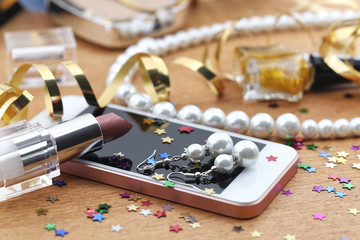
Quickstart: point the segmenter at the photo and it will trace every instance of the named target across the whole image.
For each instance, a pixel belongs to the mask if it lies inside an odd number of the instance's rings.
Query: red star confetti
[[[340,178],[337,174],[330,174],[328,178],[329,179],[333,179],[334,181]]]
[[[149,200],[147,201],[140,201],[142,202],[141,206],[147,206],[148,207],[153,204],[153,202],[152,204]]]
[[[170,225],[170,231],[175,231],[177,233],[181,230],[183,230],[183,228],[182,228],[178,225]]]
[[[88,217],[89,218],[93,218],[93,214],[98,214],[98,213],[95,208],[92,209],[88,208],[87,209],[84,213],[88,214],[87,218]]]
[[[289,190],[282,190],[282,193],[280,194],[283,194],[287,196],[291,195],[289,194],[294,194]]]
[[[159,217],[157,218],[166,217],[166,213],[167,212],[163,211],[158,210],[155,214],[154,212],[153,215]]]
[[[194,129],[190,127],[186,126],[181,126],[183,127],[179,127],[178,129],[180,132],[181,133],[185,133],[183,132],[187,133],[191,133],[189,132],[194,131]]]
[[[320,213],[315,213],[317,214],[312,214],[314,219],[324,220],[322,219],[326,217],[326,216]]]
[[[268,156],[270,157],[266,157],[270,163],[270,161],[276,161],[278,157],[276,157],[272,155]]]

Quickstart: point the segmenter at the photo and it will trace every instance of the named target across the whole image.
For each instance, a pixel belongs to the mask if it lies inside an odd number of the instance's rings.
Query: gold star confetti
[[[345,164],[347,161],[348,160],[342,157],[338,157],[337,159],[336,157],[337,163],[340,163]]]
[[[130,213],[130,211],[134,211],[137,212],[137,208],[138,210],[139,206],[137,206],[133,204],[131,205],[126,207]]]
[[[261,237],[262,233],[256,230],[250,233],[251,235],[251,237]]]
[[[292,235],[288,234],[282,238],[285,238],[283,239],[290,240],[296,240],[296,235]]]
[[[332,149],[333,148],[326,145],[323,147],[323,150],[327,151],[331,151]]]
[[[215,192],[213,188],[208,189],[210,188],[205,188],[205,190],[203,192],[208,195],[215,194]]]
[[[158,128],[153,132],[159,135],[166,134],[166,133],[165,129],[162,129]]]
[[[149,124],[149,125],[153,123],[154,121],[154,120],[150,118],[145,118],[147,119],[143,119],[143,123],[145,124]]]
[[[162,143],[170,143],[171,145],[172,141],[174,141],[174,139],[169,137],[170,136],[166,136],[168,137],[162,138],[161,137]]]
[[[195,222],[188,225],[191,226],[194,230],[196,228],[200,228],[201,226],[199,222]]]
[[[180,218],[184,218],[185,220],[189,217],[193,217],[188,213],[181,213],[179,217]]]
[[[160,174],[156,173],[153,175],[152,174],[152,178],[156,179],[157,181],[166,179],[164,178],[164,174]]]
[[[360,163],[353,163],[352,169],[353,168],[355,168],[360,169]]]
[[[47,201],[51,201],[53,204],[54,202],[59,200],[56,195],[53,196],[49,195],[46,200]]]
[[[338,157],[345,157],[345,158],[350,154],[344,151],[340,151],[342,152],[337,152]]]
[[[348,212],[349,214],[358,215],[356,214],[360,212],[360,211],[357,210],[357,208],[350,209],[349,207]]]
[[[329,157],[327,158],[329,162],[337,163],[335,162],[337,162],[336,157]]]
[[[202,164],[199,162],[197,162],[193,164],[192,167],[194,169],[201,169],[202,168]]]
[[[137,202],[140,198],[141,200],[141,197],[139,195],[135,194],[131,194],[128,200],[131,201]]]

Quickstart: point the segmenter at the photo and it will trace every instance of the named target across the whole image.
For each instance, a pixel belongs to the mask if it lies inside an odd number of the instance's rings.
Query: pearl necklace
[[[144,93],[138,93],[135,87],[130,83],[133,76],[137,70],[135,66],[126,77],[123,84],[120,86],[114,100],[119,103],[126,102],[128,107],[145,111],[151,111],[155,114],[171,117],[190,122],[199,123],[212,127],[221,128],[243,134],[246,133],[250,124],[250,132],[254,137],[263,138],[268,138],[272,133],[275,126],[278,137],[286,140],[289,136],[296,135],[300,129],[305,138],[314,138],[318,135],[322,138],[326,139],[331,138],[335,133],[336,137],[343,138],[349,136],[351,131],[354,136],[360,136],[360,117],[353,118],[350,122],[342,118],[335,121],[334,123],[328,119],[324,119],[317,123],[311,119],[305,120],[300,126],[300,121],[294,114],[288,113],[283,114],[276,119],[276,124],[271,116],[266,113],[260,113],[256,114],[250,119],[248,115],[241,111],[234,111],[225,116],[225,114],[220,108],[210,108],[203,112],[195,105],[186,105],[177,112],[174,105],[169,102],[159,102],[153,106],[150,96]],[[157,55],[161,55],[194,45],[210,41],[216,38],[217,34],[228,28],[232,24],[232,20],[222,23],[216,23],[210,26],[203,26],[199,28],[192,28],[186,31],[180,31],[174,34],[171,34],[159,39],[147,38],[142,39],[138,43],[127,48],[125,52],[119,55],[114,64],[110,67],[108,76],[106,82],[109,84],[126,61],[135,54],[141,52]],[[276,23],[276,16],[272,15],[268,15],[263,17],[255,16],[248,18],[243,18],[236,23],[236,30],[246,30],[250,29],[255,32],[262,32],[273,26],[275,30],[296,29],[300,27],[292,17],[283,14]],[[360,13],[349,9],[344,11],[332,10],[334,11],[311,13],[313,12],[295,13],[294,16],[310,27],[317,27],[327,25],[334,22],[352,19],[356,18],[360,18]],[[240,31],[234,31],[233,35],[239,34]]]

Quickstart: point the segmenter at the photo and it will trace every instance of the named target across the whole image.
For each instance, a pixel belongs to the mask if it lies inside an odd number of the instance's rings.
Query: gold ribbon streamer
[[[354,45],[358,39],[360,32],[360,20],[358,19],[334,23],[329,29],[328,33],[323,37],[322,43],[320,47],[320,53],[325,63],[335,72],[341,76],[348,79],[360,84],[360,72],[355,69],[348,61],[343,62],[335,53],[344,52],[351,56],[355,55],[354,49]],[[343,24],[347,25],[341,27]]]
[[[207,80],[208,85],[215,95],[220,95],[224,88],[223,82],[211,71],[201,62],[197,60],[185,57],[179,57],[174,59],[171,63],[181,65],[190,69],[193,71],[197,72],[206,78]]]

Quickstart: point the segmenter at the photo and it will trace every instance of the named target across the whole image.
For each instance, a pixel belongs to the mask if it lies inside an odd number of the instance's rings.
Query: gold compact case
[[[189,7],[190,1],[186,0],[91,0],[50,0],[49,11],[51,18],[58,24],[65,26],[71,26],[75,34],[84,39],[101,46],[111,48],[123,48],[136,42],[145,36],[158,37],[177,30],[182,27],[186,19]]]

